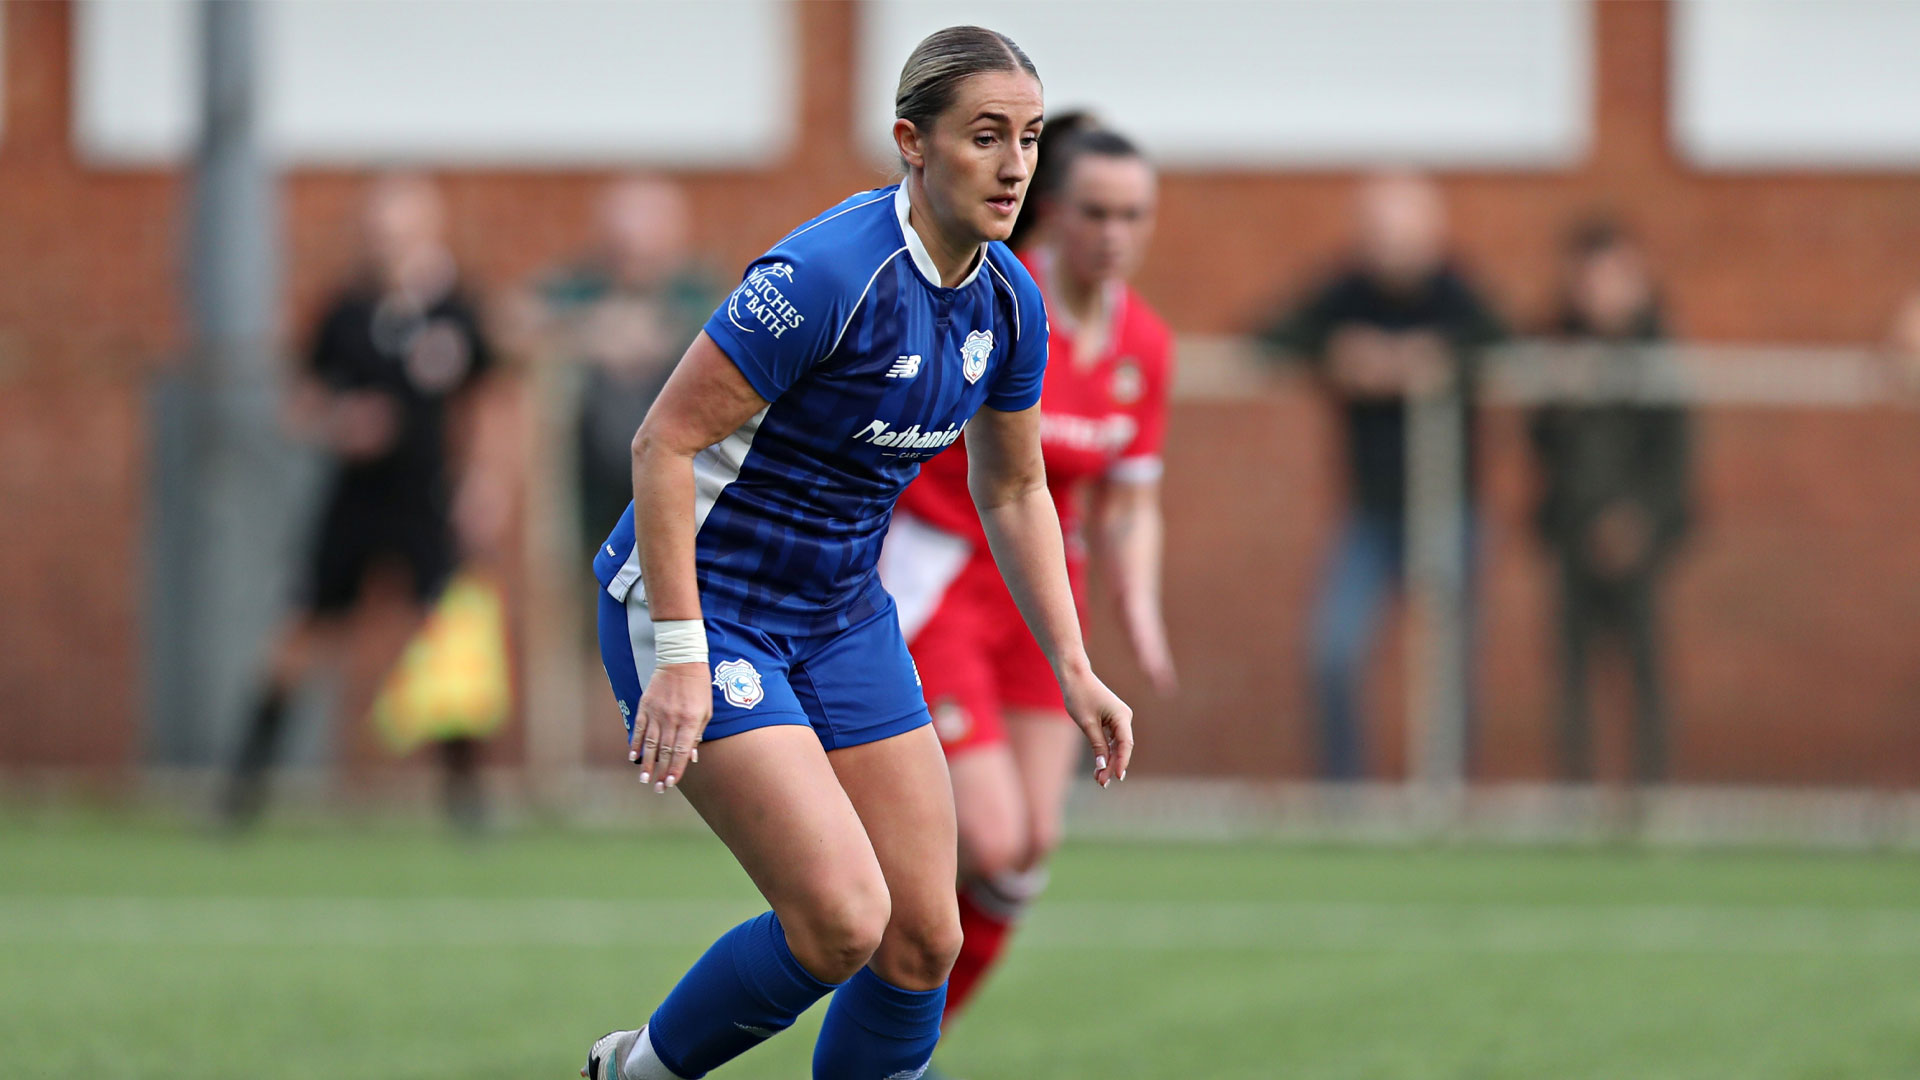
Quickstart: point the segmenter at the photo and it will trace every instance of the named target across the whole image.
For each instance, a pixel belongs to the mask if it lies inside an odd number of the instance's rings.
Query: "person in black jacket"
[[[1360,690],[1383,616],[1405,581],[1408,400],[1453,379],[1462,387],[1461,401],[1471,403],[1472,373],[1479,351],[1503,335],[1499,319],[1466,275],[1447,257],[1445,205],[1433,182],[1416,174],[1387,173],[1364,182],[1357,200],[1358,249],[1346,265],[1258,334],[1266,347],[1305,362],[1342,410],[1345,419],[1349,498],[1346,518],[1330,559],[1311,630],[1313,675],[1319,709],[1321,774],[1327,780],[1358,780],[1365,772]],[[1462,488],[1468,503],[1462,519],[1472,521],[1474,452],[1470,411]]]
[[[1663,579],[1690,525],[1688,419],[1680,406],[1626,401],[1550,405],[1533,415],[1530,428],[1545,482],[1537,525],[1559,568],[1562,684],[1558,743],[1565,777],[1578,782],[1592,779],[1589,673],[1596,645],[1609,638],[1624,648],[1635,690],[1633,774],[1639,784],[1662,780],[1667,766],[1666,706],[1661,675],[1657,608]],[[1568,285],[1556,332],[1565,340],[1607,350],[1592,358],[1607,367],[1609,381],[1630,384],[1652,375],[1658,358],[1642,347],[1662,341],[1666,333],[1655,289],[1639,247],[1611,222],[1595,221],[1580,226],[1568,237]]]
[[[316,666],[334,659],[354,633],[364,583],[387,564],[403,568],[421,619],[440,596],[462,556],[491,546],[503,530],[509,496],[498,468],[481,465],[483,443],[499,444],[476,401],[476,390],[493,364],[493,352],[445,243],[445,211],[437,190],[424,178],[395,175],[372,185],[365,213],[366,256],[362,272],[337,293],[318,323],[290,408],[293,425],[323,449],[332,470],[294,615],[277,638],[233,761],[219,810],[226,824],[241,828],[254,822],[265,804],[267,775],[279,754],[290,696]],[[476,825],[481,812],[476,741],[460,738],[441,741],[449,813],[459,825]]]

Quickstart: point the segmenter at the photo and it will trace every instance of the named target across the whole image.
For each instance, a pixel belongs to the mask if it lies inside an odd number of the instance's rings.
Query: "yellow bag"
[[[504,606],[497,587],[472,575],[460,573],[452,580],[391,671],[372,706],[372,717],[387,744],[397,754],[407,753],[424,742],[461,738],[485,738],[500,728],[511,706]]]

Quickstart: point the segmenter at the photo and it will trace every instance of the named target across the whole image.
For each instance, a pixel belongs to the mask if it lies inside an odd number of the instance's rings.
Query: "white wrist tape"
[[[656,666],[685,663],[697,663],[705,665],[708,659],[708,644],[703,620],[661,620],[652,622],[655,638]]]

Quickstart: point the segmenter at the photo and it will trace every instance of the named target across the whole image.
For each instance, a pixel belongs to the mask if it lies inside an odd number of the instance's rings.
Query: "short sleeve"
[[[1150,483],[1158,480],[1164,471],[1162,456],[1168,416],[1173,367],[1172,340],[1162,337],[1154,356],[1143,358],[1141,398],[1134,405],[1133,413],[1136,423],[1134,437],[1108,469],[1107,478],[1121,483]]]
[[[1015,336],[1008,363],[1001,367],[986,400],[986,405],[1002,412],[1018,412],[1031,408],[1040,401],[1047,359],[1049,331],[1044,302],[1037,287],[1023,266],[1013,259],[1008,259],[1009,267],[1003,278],[1012,291]]]
[[[751,264],[741,282],[706,322],[705,333],[729,356],[756,392],[771,403],[831,352],[848,317],[850,300],[840,282],[824,266],[778,248]]]
[[[1256,332],[1256,338],[1270,350],[1298,358],[1315,365],[1322,360],[1333,330],[1340,320],[1343,281],[1336,281],[1320,286],[1291,308],[1284,309]]]

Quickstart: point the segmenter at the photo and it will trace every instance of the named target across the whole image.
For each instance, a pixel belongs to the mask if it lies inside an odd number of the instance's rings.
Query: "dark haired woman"
[[[1089,130],[1059,141],[1052,129],[1034,191],[1046,183],[1052,194],[1032,207],[1040,214],[1035,243],[1020,254],[1044,292],[1051,323],[1051,356],[1044,383],[1041,437],[1047,482],[1069,539],[1069,571],[1077,599],[1090,546],[1109,573],[1121,620],[1140,667],[1163,694],[1176,685],[1160,604],[1161,522],[1159,486],[1172,352],[1170,331],[1126,282],[1139,265],[1151,232],[1156,202],[1154,170],[1132,143],[1111,131]],[[951,975],[946,1015],[955,1016],[997,958],[1013,926],[1044,885],[1046,862],[1059,841],[1064,802],[1081,750],[1047,657],[1019,632],[1014,598],[995,563],[969,493],[968,458],[952,453],[930,463],[901,498],[880,567],[897,605],[950,768],[957,806],[963,946]],[[1087,544],[1078,534],[1084,511]]]
[[[1038,242],[1041,224],[1060,187],[1063,169],[1056,163],[1077,136],[1100,126],[1098,119],[1088,110],[1071,110],[1047,117],[1045,138],[1040,145],[1036,162],[1023,205],[1023,211],[1005,242],[1016,254],[1025,252]]]
[[[634,504],[597,555],[603,661],[630,730],[630,757],[657,792],[677,786],[741,863],[773,909],[729,931],[688,971],[642,1029],[614,1032],[595,1043],[583,1074],[594,1080],[660,1080],[699,1077],[788,1026],[816,999],[836,990],[814,1053],[815,1078],[869,1080],[920,1075],[938,1037],[948,971],[959,948],[954,805],[944,762],[894,610],[874,571],[894,500],[927,459],[968,433],[979,513],[1024,617],[1058,674],[1067,708],[1095,750],[1099,782],[1123,774],[1132,749],[1130,710],[1091,673],[1074,611],[1058,522],[1042,468],[1038,403],[1046,358],[1047,326],[1038,287],[1003,244],[1021,207],[1042,125],[1042,89],[1030,60],[1004,35],[970,26],[938,31],[915,49],[900,77],[893,134],[907,175],[898,186],[857,195],[798,228],[755,263],[682,360],[634,439]]]

